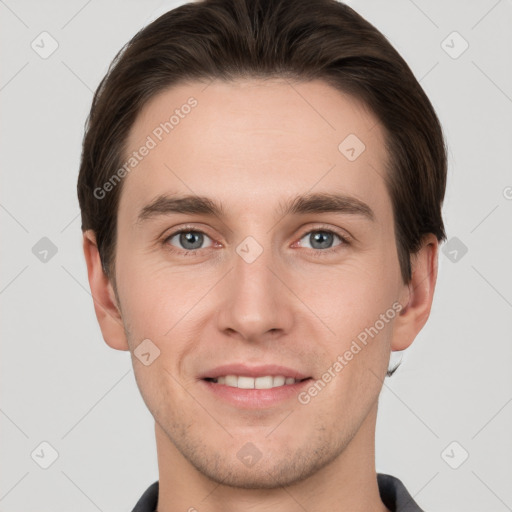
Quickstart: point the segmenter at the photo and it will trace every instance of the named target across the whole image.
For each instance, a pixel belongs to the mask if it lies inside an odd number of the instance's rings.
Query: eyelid
[[[330,248],[318,250],[310,249],[316,253],[327,253],[330,251],[336,251],[340,246],[344,246],[351,245],[355,240],[355,238],[345,230],[328,225],[319,224],[305,231],[301,235],[298,240],[299,241],[307,235],[316,232],[326,232],[331,233],[338,237],[342,242],[336,246]]]
[[[203,229],[193,226],[187,225],[174,229],[171,233],[163,235],[162,244],[167,247],[172,247],[171,251],[185,253],[189,255],[205,249],[211,249],[216,243],[218,248],[219,243]],[[169,240],[184,232],[192,232],[199,233],[211,239],[212,241],[212,246],[204,248],[188,250],[178,248],[169,244]],[[349,245],[353,242],[354,238],[345,231],[343,233],[329,225],[316,225],[303,232],[299,237],[292,245],[294,245],[307,235],[316,232],[326,232],[331,233],[338,237],[341,241],[341,243],[333,247],[325,249],[321,249],[305,248],[317,253],[326,253],[338,250],[338,247]]]
[[[181,249],[177,247],[170,245],[169,241],[177,235],[183,233],[192,232],[201,234],[209,238],[212,242],[212,246],[219,243],[203,229],[193,226],[189,226],[185,225],[178,228],[174,229],[169,233],[165,233],[162,237],[162,245],[173,248],[172,251],[180,252],[189,254],[194,253],[200,250],[211,248],[209,247],[198,249],[189,250]]]

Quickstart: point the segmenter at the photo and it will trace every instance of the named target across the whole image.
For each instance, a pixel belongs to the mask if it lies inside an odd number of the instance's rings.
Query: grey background
[[[94,91],[116,52],[140,27],[180,2],[72,0],[47,2],[0,0],[1,45],[0,98],[2,108],[0,221],[2,230],[0,279],[1,325],[1,452],[0,511],[130,511],[141,494],[158,476],[152,416],[147,412],[135,382],[128,353],[111,350],[103,341],[93,310],[82,253],[76,183],[84,124]],[[450,165],[444,213],[449,241],[441,252],[439,276],[430,321],[404,355],[403,365],[391,379],[386,379],[381,398],[376,442],[378,471],[399,476],[423,509],[440,512],[476,511],[497,512],[512,510],[512,340],[512,171],[512,2],[505,0],[454,1],[396,0],[384,2],[364,0],[348,2],[387,36],[410,65],[435,106],[448,138]],[[30,46],[46,30],[60,45],[52,55],[43,60]],[[47,470],[39,466],[51,455],[43,440],[60,454]],[[456,30],[470,46],[456,59],[464,41],[451,33]],[[58,251],[53,252],[43,237],[47,237]]]

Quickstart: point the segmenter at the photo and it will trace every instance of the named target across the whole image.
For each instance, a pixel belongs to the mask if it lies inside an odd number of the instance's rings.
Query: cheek
[[[150,367],[144,367],[136,358],[136,354],[132,355],[137,378],[143,389],[152,388],[158,396],[164,389],[175,384],[172,378],[165,370],[176,376],[183,373],[182,365],[187,355],[196,350],[198,341],[201,337],[199,331],[210,314],[204,309],[209,302],[203,299],[218,279],[212,272],[198,272],[185,267],[177,270],[167,262],[152,262],[150,257],[146,262],[134,257],[124,259],[118,270],[118,279],[122,285],[119,290],[123,315],[123,320],[128,331],[128,341],[133,353],[142,341],[148,339],[156,346],[158,357]]]
[[[128,321],[131,328],[135,335],[151,338],[164,333],[172,327],[172,304],[176,303],[177,295],[175,298],[172,292],[166,287],[164,282],[160,281],[153,281],[144,277],[141,273],[132,273],[131,276],[123,281],[123,287],[120,293],[122,302],[124,319]]]
[[[119,292],[123,308],[123,314],[138,335],[148,336],[151,334],[155,336],[161,336],[168,332],[186,313],[197,301],[197,296],[201,294],[203,283],[193,271],[175,271],[161,257],[159,261],[152,261],[152,257],[140,255],[125,255],[118,259],[117,276]]]
[[[397,296],[396,276],[394,271],[381,264],[382,258],[362,258],[348,262],[338,268],[332,267],[301,278],[302,288],[304,300],[311,308],[325,323],[330,329],[331,336],[345,340],[349,337],[354,337],[361,331],[375,323],[379,316],[391,307]]]
[[[389,361],[390,346],[393,332],[393,322],[397,315],[397,274],[394,267],[387,268],[385,256],[381,254],[377,257],[359,258],[338,271],[331,271],[323,287],[317,287],[311,307],[330,330],[324,329],[326,336],[322,342],[327,356],[325,371],[336,375],[331,388],[333,395],[344,398],[338,402],[345,404],[350,403],[354,407],[367,407],[378,393]],[[324,374],[327,381],[331,377]]]
[[[389,354],[393,322],[392,313],[387,316],[387,323],[379,318],[380,313],[372,315],[365,311],[366,317],[372,320],[364,320],[360,318],[347,318],[345,324],[339,324],[340,335],[338,340],[329,346],[329,360],[325,367],[324,372],[320,377],[320,381],[325,382],[328,390],[322,397],[324,405],[342,422],[347,410],[354,411],[354,418],[364,417],[374,403],[380,392],[389,360]]]

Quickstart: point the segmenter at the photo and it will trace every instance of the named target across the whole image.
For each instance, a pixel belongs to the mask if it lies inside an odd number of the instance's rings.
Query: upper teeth
[[[231,387],[235,387],[243,389],[268,389],[285,385],[293,384],[299,380],[289,377],[287,378],[283,376],[265,376],[254,378],[246,376],[227,375],[218,377],[213,380],[219,384],[223,384]]]

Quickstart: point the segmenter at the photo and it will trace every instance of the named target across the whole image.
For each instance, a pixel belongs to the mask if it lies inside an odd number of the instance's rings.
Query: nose
[[[223,287],[220,291],[222,299],[220,309],[218,313],[218,328],[226,334],[251,342],[256,342],[275,338],[279,334],[283,334],[290,331],[295,317],[296,300],[286,284],[290,277],[284,266],[279,264],[278,258],[271,249],[265,249],[253,260],[245,255],[242,247],[239,253],[234,254],[232,269],[223,281]],[[254,251],[254,247],[249,246],[249,251]]]

